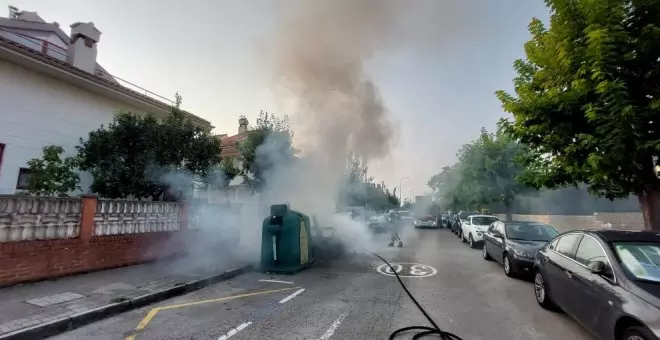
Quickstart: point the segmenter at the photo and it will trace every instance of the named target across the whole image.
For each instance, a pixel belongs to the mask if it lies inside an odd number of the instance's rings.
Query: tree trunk
[[[506,201],[504,202],[505,210],[506,221],[512,221],[511,206],[511,202]]]
[[[660,191],[646,191],[637,195],[640,203],[641,208],[644,221],[645,230],[660,231]]]

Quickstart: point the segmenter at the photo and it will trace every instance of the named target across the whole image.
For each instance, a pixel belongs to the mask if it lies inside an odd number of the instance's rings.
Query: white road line
[[[276,283],[289,284],[293,285],[295,283],[293,282],[277,280],[270,280],[262,279],[258,281],[261,282],[265,282]]]
[[[219,337],[218,340],[225,340],[235,335],[240,331],[244,329],[249,326],[252,322],[246,322],[231,330],[225,335]]]
[[[305,291],[305,290],[306,289],[302,288],[293,293],[279,301],[280,304],[286,303],[287,302],[295,297]]]
[[[343,313],[339,317],[330,327],[318,340],[325,340],[330,339],[335,332],[347,315],[347,312]]]

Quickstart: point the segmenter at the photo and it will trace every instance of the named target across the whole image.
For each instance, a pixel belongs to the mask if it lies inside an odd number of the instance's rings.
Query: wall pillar
[[[94,219],[96,212],[98,197],[94,195],[86,194],[82,196],[82,211],[81,216],[80,231],[79,236],[82,241],[86,243],[90,241],[94,234]]]
[[[181,203],[181,209],[179,217],[180,219],[180,230],[186,230],[188,229],[189,217],[189,205],[188,201],[184,201],[182,202]]]

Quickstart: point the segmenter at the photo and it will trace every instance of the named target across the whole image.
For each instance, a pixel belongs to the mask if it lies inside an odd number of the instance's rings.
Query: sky
[[[494,94],[497,89],[512,90],[513,61],[524,56],[523,45],[529,38],[527,26],[533,17],[547,19],[548,11],[541,0],[434,0],[432,13],[418,12],[438,25],[418,27],[421,38],[412,43],[401,42],[401,47],[389,46],[365,60],[365,70],[379,89],[392,125],[392,146],[387,155],[371,161],[369,174],[391,186],[399,186],[402,177],[403,197],[418,195],[428,192],[427,181],[444,166],[454,163],[459,147],[477,137],[482,126],[492,130],[500,118],[506,115]],[[102,33],[98,48],[98,62],[110,73],[168,98],[179,92],[183,97],[183,108],[212,122],[215,127],[214,133],[234,135],[237,131],[239,115],[246,115],[252,122],[260,110],[286,114],[272,87],[268,45],[273,43],[273,30],[281,24],[281,5],[285,0],[133,0],[0,0],[5,11],[10,4],[22,10],[35,11],[48,22],[57,21],[68,34],[69,25],[78,21],[93,22]],[[430,2],[423,0],[405,0],[412,6]]]

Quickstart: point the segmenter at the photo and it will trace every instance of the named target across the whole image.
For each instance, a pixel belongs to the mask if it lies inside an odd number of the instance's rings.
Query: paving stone
[[[46,307],[57,304],[84,298],[85,296],[80,294],[69,292],[65,292],[67,293],[62,293],[48,296],[40,298],[28,300],[26,302],[33,305],[41,307]]]

